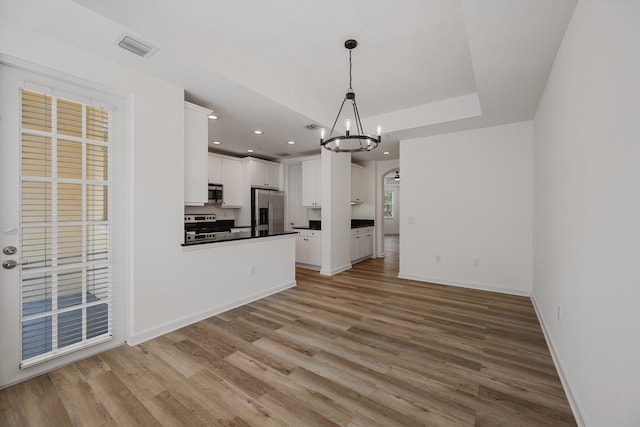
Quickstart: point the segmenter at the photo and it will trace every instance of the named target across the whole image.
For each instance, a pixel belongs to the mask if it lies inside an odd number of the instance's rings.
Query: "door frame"
[[[114,137],[119,143],[113,145],[112,161],[113,208],[112,255],[113,311],[114,315],[112,340],[57,357],[23,369],[19,368],[20,360],[15,360],[16,372],[9,378],[0,377],[0,389],[4,388],[61,367],[119,346],[126,343],[131,334],[132,326],[131,304],[133,292],[133,264],[132,260],[133,246],[133,184],[132,180],[133,138],[133,95],[110,87],[7,55],[0,54],[0,66],[31,74],[28,79],[37,83],[56,87],[71,92],[89,92],[97,94],[113,103],[115,107],[113,114],[112,131]],[[15,318],[16,328],[19,328],[19,318]]]

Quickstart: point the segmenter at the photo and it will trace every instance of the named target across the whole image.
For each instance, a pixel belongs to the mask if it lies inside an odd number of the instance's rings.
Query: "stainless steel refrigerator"
[[[259,189],[252,189],[252,227],[253,235],[267,235],[284,232],[284,192],[280,191]]]

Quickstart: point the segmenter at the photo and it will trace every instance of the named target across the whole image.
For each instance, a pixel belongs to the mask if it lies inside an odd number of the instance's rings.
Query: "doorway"
[[[385,264],[389,268],[399,271],[399,258],[400,220],[400,179],[399,168],[395,168],[386,173],[383,177],[383,193],[382,197],[383,205],[382,207],[383,213],[382,217],[383,223],[382,235],[383,239],[383,245],[385,256]]]
[[[125,338],[124,281],[124,178],[113,180],[114,175],[124,172],[124,99],[5,64],[0,64],[0,118],[0,245],[1,249],[0,288],[0,388],[121,344]],[[114,227],[123,231],[114,234]]]

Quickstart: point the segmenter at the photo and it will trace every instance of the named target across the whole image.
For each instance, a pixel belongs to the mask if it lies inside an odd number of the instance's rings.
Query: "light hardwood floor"
[[[196,426],[200,425],[263,426],[349,425],[354,426],[555,426],[576,425],[529,298],[396,279],[398,238],[386,238],[386,258],[366,260],[348,271],[329,278],[301,268],[296,272],[299,286],[133,347],[124,346],[0,391],[0,426],[94,426],[111,425],[134,426]]]

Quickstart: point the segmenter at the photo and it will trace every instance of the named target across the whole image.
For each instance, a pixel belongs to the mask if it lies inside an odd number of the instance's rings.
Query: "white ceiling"
[[[383,144],[375,151],[353,155],[357,161],[399,158],[399,140],[492,125],[532,119],[561,40],[577,0],[403,0],[325,0],[321,1],[261,0],[174,1],[156,0],[59,0],[23,1],[1,0],[2,17],[126,65],[171,81],[185,88],[187,100],[214,109],[220,120],[210,121],[209,138],[223,143],[215,148],[243,156],[250,147],[260,157],[279,159],[283,152],[292,156],[319,152],[318,133],[303,128],[310,123],[330,128],[348,85],[348,53],[342,44],[351,37],[360,43],[353,53],[353,85],[366,131],[373,133],[377,123],[383,125]],[[113,45],[120,33],[128,32],[160,48],[154,56],[144,60]],[[263,136],[252,135],[254,129],[264,130]]]

